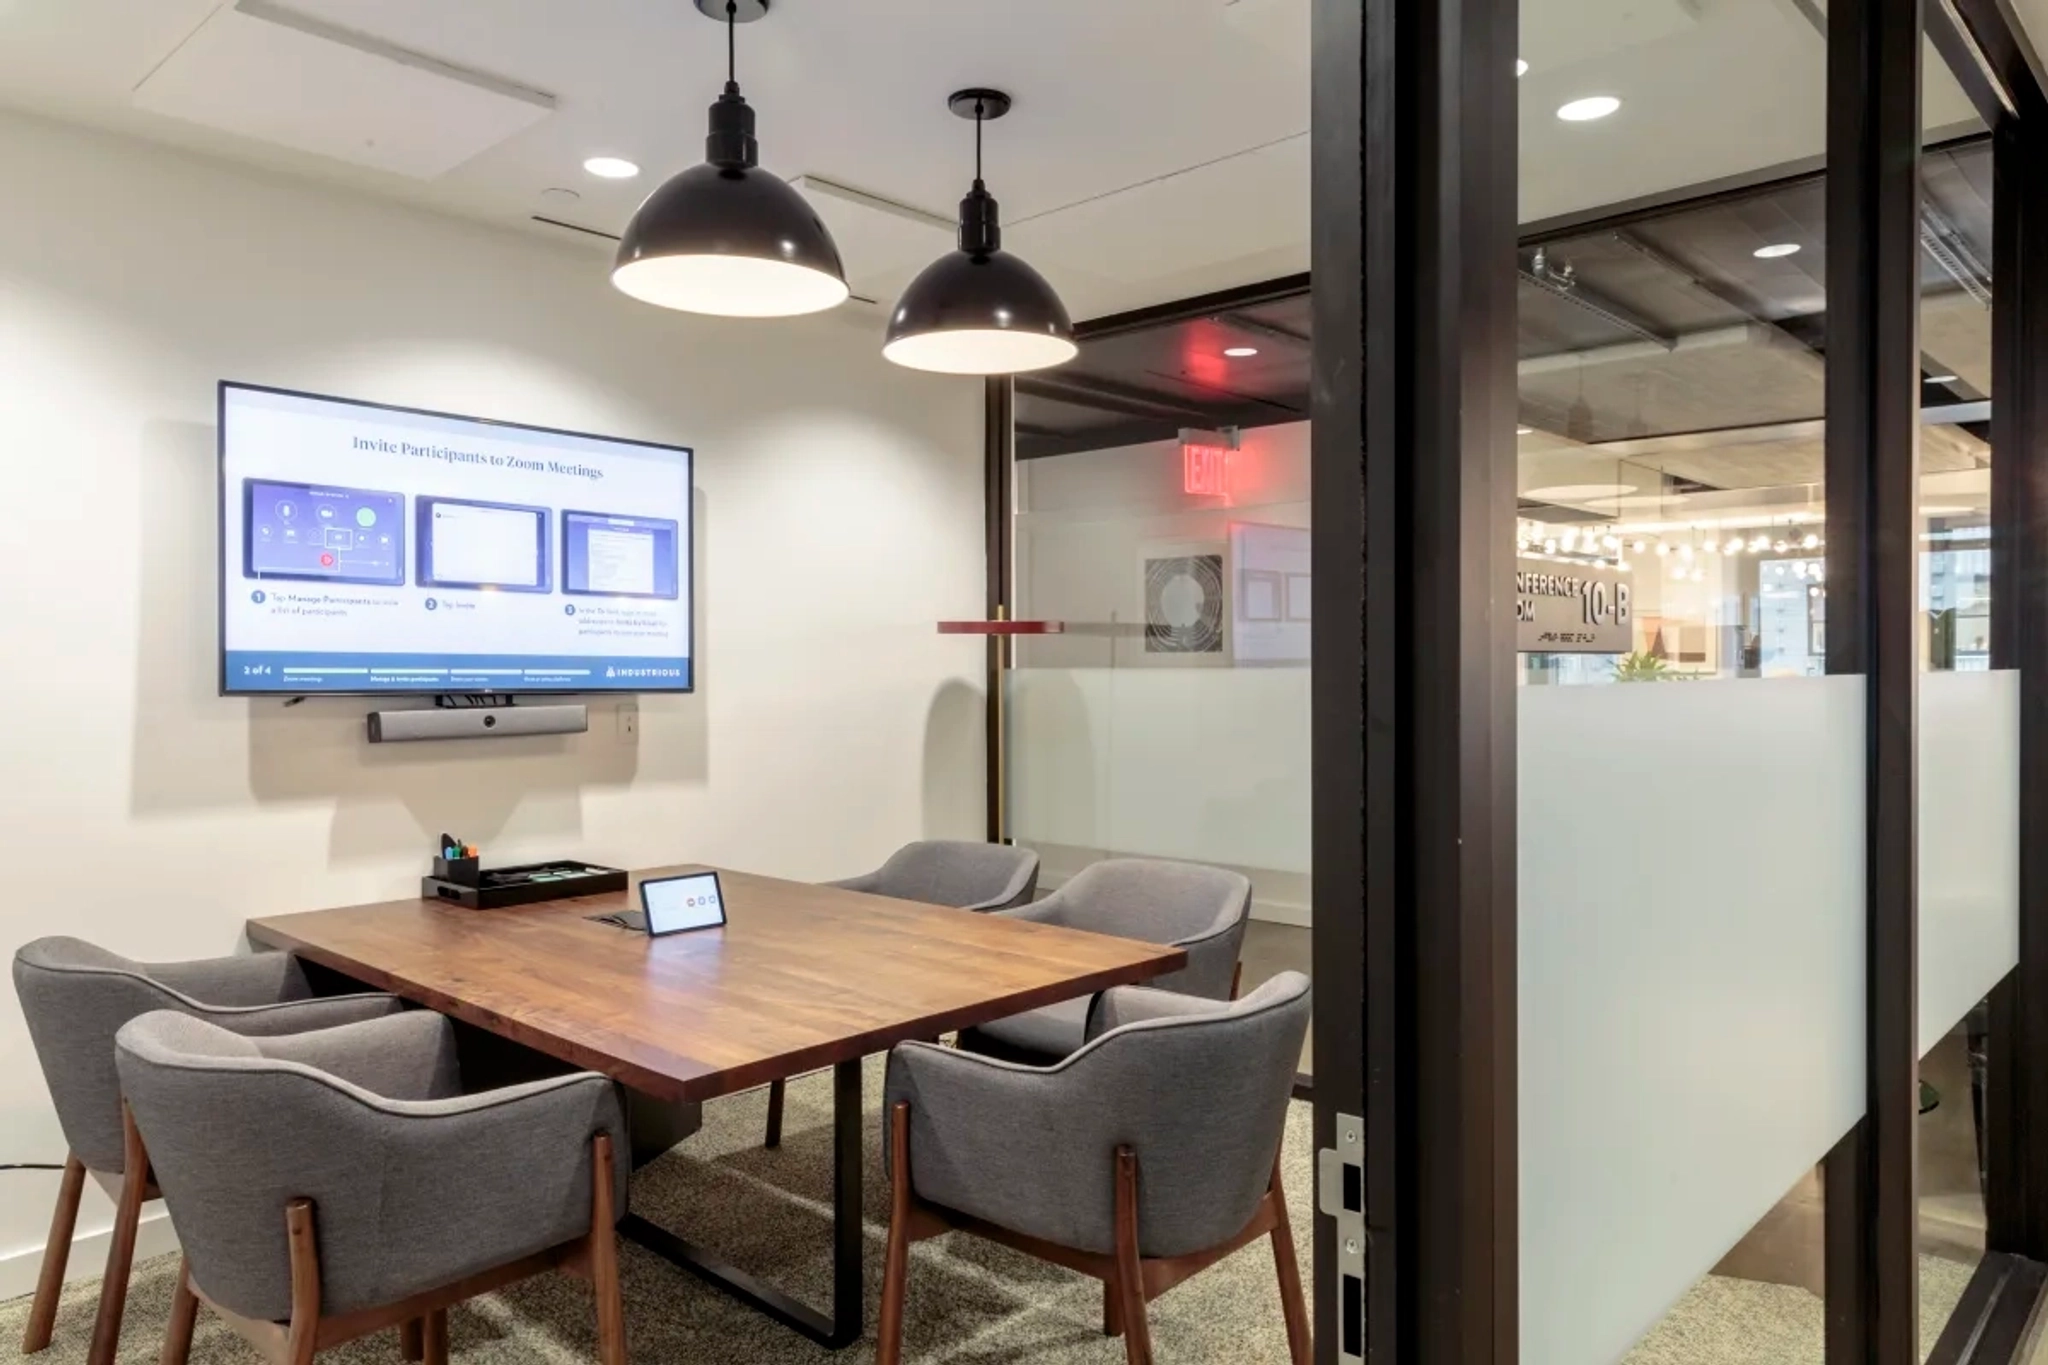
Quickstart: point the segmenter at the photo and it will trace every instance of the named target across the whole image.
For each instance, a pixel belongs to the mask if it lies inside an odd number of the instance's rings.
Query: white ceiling
[[[1048,274],[1083,318],[1306,269],[1308,228],[1308,0],[776,0],[768,20],[739,30],[741,83],[758,112],[764,163],[949,219],[971,173],[971,130],[943,108],[952,88],[987,83],[1014,93],[1017,111],[989,130],[989,180],[1012,227],[1008,243]],[[192,124],[138,106],[134,91],[229,0],[0,0],[0,100],[15,107],[238,159],[463,216],[576,239],[528,221],[536,212],[615,233],[660,177],[701,159],[705,109],[723,79],[723,32],[685,0],[267,0],[270,5],[554,98],[555,110],[436,178],[415,179]],[[1813,155],[1822,145],[1822,41],[1792,0],[1523,0],[1522,219],[1529,221]],[[1564,100],[1598,92],[1622,97],[1623,112],[1597,124],[1565,125],[1553,113]],[[1970,110],[1944,71],[1929,71],[1928,125],[1966,120]],[[598,153],[630,157],[648,172],[635,182],[603,183],[581,172],[581,161]],[[866,290],[885,298],[912,270],[893,257],[870,271]],[[2030,15],[2048,18],[2048,0],[2019,0]],[[304,109],[278,112],[278,123],[304,127]],[[595,272],[609,247],[585,238]]]

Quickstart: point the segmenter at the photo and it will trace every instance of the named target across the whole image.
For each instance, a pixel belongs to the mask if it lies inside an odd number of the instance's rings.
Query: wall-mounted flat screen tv
[[[693,687],[692,450],[224,382],[219,391],[221,570],[221,689],[224,694],[509,694],[688,691]]]

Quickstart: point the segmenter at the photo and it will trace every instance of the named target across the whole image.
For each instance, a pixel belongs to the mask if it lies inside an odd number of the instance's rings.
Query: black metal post
[[[1915,637],[1920,353],[1918,345],[1922,10],[1920,0],[1835,0],[1828,10],[1828,210],[1826,420],[1828,671],[1865,679],[1866,1085],[1867,1115],[1827,1159],[1827,1355],[1833,1365],[1916,1365],[1918,1354],[1917,1167],[1917,663]]]
[[[1012,500],[1015,430],[1015,391],[1013,378],[1001,375],[985,380],[984,481],[985,496],[986,616],[989,620],[1007,619],[1011,614],[1014,526]],[[1012,657],[1009,638],[993,634],[987,639],[985,725],[985,762],[987,837],[991,843],[1004,842],[1008,834],[1006,803],[1006,672]]]
[[[1362,1325],[1331,1274],[1341,1251],[1331,1219],[1318,1220],[1318,1359],[1334,1362],[1352,1324],[1370,1362],[1514,1362],[1518,1351],[1515,1039],[1515,834],[1513,564],[1515,380],[1516,4],[1511,0],[1315,0],[1313,133],[1314,451],[1314,903],[1318,1144],[1336,1141],[1338,1114],[1363,1115],[1365,1265]]]
[[[863,1210],[863,1063],[858,1059],[834,1065],[834,1282],[832,1323],[822,1343],[830,1349],[841,1349],[857,1343],[864,1333]]]

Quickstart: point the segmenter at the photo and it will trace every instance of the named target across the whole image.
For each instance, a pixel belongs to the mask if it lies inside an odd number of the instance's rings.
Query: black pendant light
[[[695,0],[700,10],[727,25],[729,76],[722,95],[710,108],[706,162],[672,177],[644,201],[623,234],[612,279],[621,291],[657,306],[722,316],[779,317],[822,311],[845,301],[849,294],[839,253],[826,227],[803,197],[784,181],[759,168],[754,112],[741,95],[736,78],[735,24],[764,17],[768,0]]]
[[[982,178],[982,125],[1009,112],[1011,97],[995,90],[969,89],[951,95],[948,107],[976,124],[976,173],[971,191],[960,205],[959,249],[931,264],[914,279],[898,301],[887,330],[884,355],[893,362],[912,368],[946,373],[992,375],[1040,369],[1064,363],[1078,354],[1068,312],[1049,282],[1026,262],[1001,250],[997,203],[988,193]]]

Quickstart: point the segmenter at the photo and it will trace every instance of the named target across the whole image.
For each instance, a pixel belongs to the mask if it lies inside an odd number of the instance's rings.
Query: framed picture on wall
[[[1211,665],[1225,663],[1230,617],[1224,547],[1211,542],[1148,542],[1139,547],[1138,570],[1143,609],[1142,660],[1146,665]]]
[[[1230,525],[1230,556],[1239,588],[1230,644],[1233,661],[1240,666],[1299,666],[1310,659],[1309,597],[1311,532],[1305,527],[1236,521]]]

